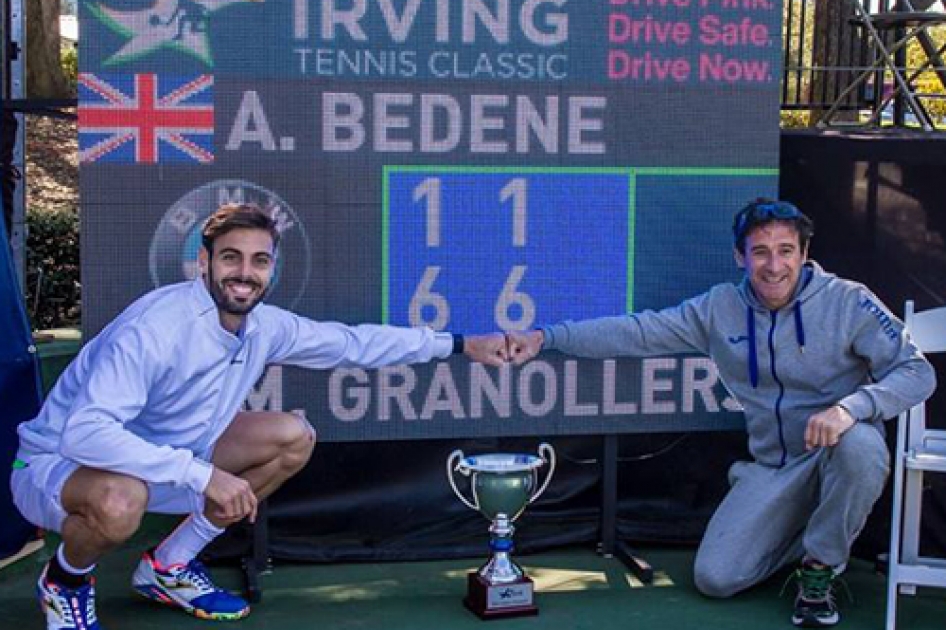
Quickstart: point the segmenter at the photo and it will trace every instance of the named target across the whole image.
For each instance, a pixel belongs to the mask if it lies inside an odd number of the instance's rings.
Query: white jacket
[[[268,365],[281,364],[320,369],[347,366],[371,368],[393,364],[423,362],[448,356],[452,350],[452,335],[423,328],[414,329],[375,325],[352,326],[312,321],[271,305],[260,304],[248,315],[242,336],[232,335],[220,325],[218,311],[201,279],[156,289],[134,302],[84,347],[59,378],[37,417],[19,426],[20,450],[17,457],[27,462],[36,453],[57,453],[84,466],[127,474],[151,483],[170,483],[203,493],[213,471],[208,459],[215,445]]]

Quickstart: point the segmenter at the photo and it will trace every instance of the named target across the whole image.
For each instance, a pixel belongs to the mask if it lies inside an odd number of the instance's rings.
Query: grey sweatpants
[[[694,570],[695,584],[703,594],[714,597],[727,597],[759,583],[787,564],[798,561],[805,556],[834,567],[844,565],[848,560],[851,546],[884,488],[890,465],[887,447],[878,429],[867,423],[855,423],[834,447],[816,449],[791,460],[781,469],[752,462],[736,462],[729,471],[731,488],[710,521],[697,554]]]

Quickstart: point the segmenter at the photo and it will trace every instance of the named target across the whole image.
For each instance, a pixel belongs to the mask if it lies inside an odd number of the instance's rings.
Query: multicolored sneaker
[[[826,627],[836,625],[840,620],[840,614],[835,600],[834,589],[837,575],[831,567],[808,564],[803,564],[793,574],[798,589],[795,601],[792,622],[795,626],[810,628]]]
[[[136,592],[149,599],[171,606],[179,607],[198,618],[214,620],[237,620],[247,616],[251,609],[245,600],[215,586],[205,568],[196,558],[186,565],[178,564],[160,568],[153,558],[152,552],[145,552],[133,576],[133,587]]]
[[[76,589],[71,589],[48,580],[47,575],[49,564],[44,568],[37,583],[37,593],[41,608],[45,615],[47,623],[47,630],[101,630],[97,617],[95,607],[95,598],[94,579],[90,578],[88,583]]]

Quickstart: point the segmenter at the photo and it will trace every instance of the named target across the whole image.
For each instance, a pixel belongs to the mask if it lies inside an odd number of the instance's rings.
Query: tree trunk
[[[816,68],[848,68],[858,65],[861,52],[858,43],[852,40],[854,28],[851,22],[853,11],[849,3],[844,1],[823,0],[815,2],[815,10],[812,65]],[[815,124],[832,104],[857,73],[849,70],[818,70],[814,74],[811,86],[810,102],[814,104],[811,111],[811,124]],[[834,116],[835,120],[856,120],[856,112],[843,110]],[[856,91],[844,99],[847,104],[852,105],[857,102],[858,92]]]
[[[26,84],[27,96],[31,98],[69,98],[69,88],[62,70],[61,62],[59,17],[61,0],[28,0],[26,4],[26,31],[27,43],[26,66]]]

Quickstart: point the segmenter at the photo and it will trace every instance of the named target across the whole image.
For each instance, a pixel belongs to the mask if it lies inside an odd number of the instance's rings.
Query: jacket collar
[[[226,330],[220,323],[219,312],[202,276],[198,276],[191,282],[190,297],[195,315],[220,339],[241,341],[238,336]],[[254,334],[258,327],[258,317],[255,308],[245,317],[242,335],[244,339]]]

